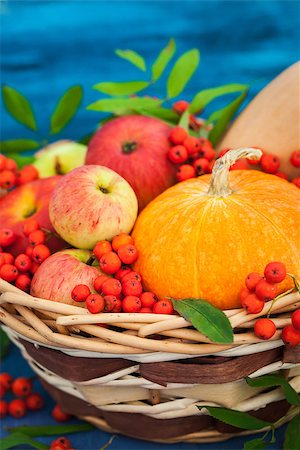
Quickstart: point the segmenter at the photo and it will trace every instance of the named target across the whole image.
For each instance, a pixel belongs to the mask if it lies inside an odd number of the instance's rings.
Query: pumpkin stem
[[[262,151],[258,149],[252,148],[240,148],[238,149],[230,150],[215,162],[212,173],[208,194],[219,197],[225,197],[229,196],[233,192],[229,184],[229,175],[230,167],[239,159],[244,158],[256,160],[260,159],[262,155]]]

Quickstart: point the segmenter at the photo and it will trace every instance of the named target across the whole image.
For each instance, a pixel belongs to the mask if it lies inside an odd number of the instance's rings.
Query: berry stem
[[[273,299],[267,314],[268,319],[271,313],[272,308],[276,301],[285,296],[291,293],[296,289],[294,287],[280,294]]]
[[[291,277],[294,283],[294,287],[299,294],[300,292],[300,284],[299,280],[295,277],[295,275],[288,273],[286,274]]]
[[[86,265],[92,266],[96,259],[97,258],[93,255],[91,255],[88,260],[87,259]]]
[[[221,158],[217,159],[213,167],[213,168],[208,194],[215,197],[226,197],[232,194],[232,190],[229,184],[229,176],[230,166],[234,164],[238,160],[244,158],[256,160],[259,160],[262,154],[262,150],[251,148],[238,148],[240,149],[231,150],[224,154]]]

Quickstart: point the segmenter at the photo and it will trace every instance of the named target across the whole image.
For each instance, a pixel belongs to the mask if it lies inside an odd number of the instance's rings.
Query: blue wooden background
[[[286,67],[299,59],[299,24],[300,2],[294,1],[99,1],[1,1],[1,82],[17,88],[30,98],[37,115],[41,136],[45,137],[49,130],[49,117],[55,106],[58,98],[70,85],[81,84],[85,90],[84,107],[97,99],[99,94],[91,88],[96,82],[112,80],[120,81],[137,79],[142,75],[136,68],[114,56],[114,50],[130,48],[140,52],[151,64],[159,51],[172,36],[176,39],[179,54],[195,46],[201,50],[201,66],[183,95],[189,100],[195,92],[204,88],[232,82],[246,83],[253,82],[249,99]],[[93,130],[99,120],[99,114],[87,111],[83,106],[75,119],[59,137],[77,139]],[[90,450],[99,449],[109,438],[108,434],[97,431],[71,436],[75,449]],[[1,139],[8,139],[32,137],[31,133],[11,119],[5,111],[1,102]],[[241,449],[243,440],[238,438],[221,444],[191,445],[183,444],[164,446],[166,450],[172,449],[209,450]],[[47,409],[41,413],[32,413],[20,421],[5,418],[3,425],[54,423],[50,415],[52,402],[48,396]],[[111,446],[110,450],[154,450],[162,448],[159,444],[144,443],[123,437],[117,437]],[[2,370],[9,370],[15,375],[31,373],[16,349],[5,360]],[[276,433],[279,441],[270,448],[277,449],[282,448],[283,434],[283,429]],[[165,79],[158,84],[155,92],[159,97],[164,95]]]

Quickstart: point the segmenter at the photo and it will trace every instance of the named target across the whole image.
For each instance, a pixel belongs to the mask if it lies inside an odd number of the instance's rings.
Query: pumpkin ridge
[[[281,236],[283,239],[287,244],[287,245],[295,255],[296,259],[298,257],[298,253],[294,246],[291,246],[292,243],[287,238],[287,237],[278,227],[271,219],[251,205],[250,205],[244,198],[242,203],[241,203],[235,199],[230,199],[241,207],[243,207],[243,205],[245,205],[250,209],[251,209],[270,223],[279,236]]]

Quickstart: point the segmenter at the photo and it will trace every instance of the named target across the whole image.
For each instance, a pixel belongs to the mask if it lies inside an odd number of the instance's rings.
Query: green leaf
[[[262,438],[258,438],[246,442],[244,445],[243,450],[264,450],[268,445]]]
[[[3,360],[6,355],[7,355],[9,351],[10,341],[8,337],[1,327],[0,328],[0,360]]]
[[[237,111],[244,100],[246,96],[248,91],[245,91],[238,97],[227,106],[211,114],[206,123],[209,124],[215,122],[213,129],[209,132],[209,138],[214,146],[218,142],[226,129],[232,118]]]
[[[138,68],[143,71],[146,71],[146,66],[144,58],[140,55],[134,51],[130,50],[125,50],[117,49],[115,52],[119,57],[128,61]]]
[[[2,93],[4,104],[8,112],[20,123],[32,130],[35,131],[37,130],[37,126],[32,108],[29,101],[25,96],[15,89],[6,85],[2,85]]]
[[[152,81],[157,81],[160,77],[164,71],[166,67],[174,55],[176,48],[175,40],[172,37],[169,42],[165,48],[160,52],[157,58],[153,64],[151,69],[152,71]]]
[[[181,116],[179,121],[178,124],[181,127],[187,130],[188,130],[189,126],[189,120],[190,114],[189,107]]]
[[[44,450],[49,450],[49,446],[40,442],[34,440],[30,437],[24,434],[16,432],[8,435],[2,439],[0,441],[0,446],[1,450],[6,450],[11,448],[17,446],[29,445],[37,449]]]
[[[221,96],[230,94],[238,92],[243,92],[248,89],[248,85],[238,84],[228,84],[226,85],[217,87],[203,90],[197,93],[194,97],[191,103],[189,108],[191,113],[194,114],[202,110],[212,101],[217,98]]]
[[[173,110],[165,108],[159,107],[155,108],[149,108],[140,110],[140,113],[144,115],[157,118],[162,120],[172,125],[174,125],[178,123],[179,116]]]
[[[221,343],[229,343],[233,342],[233,331],[230,323],[227,317],[223,312],[204,300],[200,299],[189,298],[178,300],[172,299],[174,308],[181,316],[190,321],[197,330],[207,336],[211,341]]]
[[[206,408],[209,412],[211,416],[225,423],[242,429],[249,430],[258,430],[270,426],[270,428],[273,424],[264,420],[256,418],[245,412],[238,411],[230,409],[218,407],[206,406],[198,406],[199,409]]]
[[[36,158],[33,156],[23,156],[15,153],[11,153],[9,156],[16,161],[17,164],[19,169],[23,168],[25,165],[32,164],[35,160]]]
[[[93,88],[102,92],[106,94],[113,95],[130,95],[138,92],[148,87],[150,82],[140,81],[134,81],[132,82],[104,82],[96,84]]]
[[[298,394],[289,383],[287,380],[280,375],[274,374],[276,375],[264,375],[256,378],[252,378],[246,377],[246,381],[249,386],[254,387],[272,387],[281,386],[284,391],[285,395],[287,401],[292,405],[300,406],[300,399]]]
[[[142,109],[155,107],[160,106],[161,100],[157,100],[149,97],[134,97],[130,98],[126,98],[106,99],[99,100],[92,104],[87,107],[88,110],[93,110],[97,111],[108,112],[118,114],[125,114],[129,111],[138,111]]]
[[[0,141],[0,151],[5,154],[18,153],[36,149],[40,147],[40,143],[34,140],[28,139],[18,139],[14,140]]]
[[[176,97],[181,93],[199,65],[200,59],[200,55],[198,49],[193,49],[183,54],[177,61],[176,61],[167,81],[167,92],[168,98],[172,98]]]
[[[70,121],[74,117],[78,110],[82,100],[83,96],[83,90],[81,86],[77,85],[70,88],[63,94],[58,103],[54,112],[51,117],[51,133],[56,134],[60,132]]]
[[[286,429],[285,433],[285,437],[283,446],[283,450],[299,450],[300,436],[300,414],[298,414],[290,421]]]
[[[61,435],[85,431],[89,431],[95,428],[94,426],[88,423],[79,423],[81,424],[61,425],[57,425],[35,426],[23,426],[12,428],[8,428],[9,431],[16,433],[21,433],[31,437],[46,436]]]

